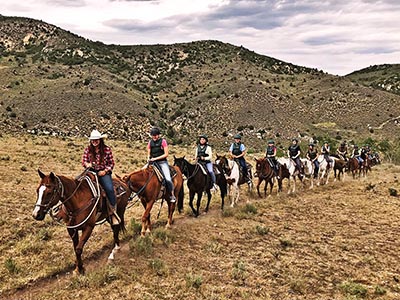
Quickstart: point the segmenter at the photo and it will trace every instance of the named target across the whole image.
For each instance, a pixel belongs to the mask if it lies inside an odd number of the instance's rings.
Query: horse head
[[[46,214],[51,208],[57,204],[59,200],[63,197],[64,189],[63,185],[60,179],[52,172],[48,175],[46,175],[38,169],[38,173],[41,179],[41,180],[37,189],[37,200],[32,215],[34,219],[39,220],[43,220]]]
[[[261,159],[254,158],[256,162],[256,169],[255,176],[262,178],[263,173],[266,167],[267,161],[265,158],[259,158]]]
[[[230,176],[231,170],[228,159],[225,155],[219,156],[217,153],[217,156],[216,163],[220,166],[224,173]]]
[[[188,169],[187,165],[188,161],[185,158],[185,156],[181,157],[176,157],[174,154],[173,159],[174,157],[174,163],[173,165],[178,167],[185,176],[188,176]]]

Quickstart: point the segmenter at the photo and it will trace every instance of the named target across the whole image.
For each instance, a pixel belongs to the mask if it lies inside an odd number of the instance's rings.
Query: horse
[[[212,187],[211,177],[209,176],[207,171],[205,167],[201,167],[199,163],[195,164],[192,164],[186,160],[184,156],[180,158],[174,156],[174,166],[177,166],[186,177],[187,179],[187,185],[189,189],[189,204],[195,217],[199,216],[199,210],[203,192],[206,192],[208,198],[206,207],[204,211],[208,212],[210,202],[212,195],[210,190]],[[216,180],[216,184],[219,186],[221,198],[222,199],[221,208],[223,211],[224,203],[224,199],[227,194],[227,183],[225,178],[220,170],[217,171],[219,172],[215,172]],[[197,198],[196,209],[194,208],[193,203],[194,197],[197,193]],[[214,164],[214,169],[216,166]]]
[[[314,175],[315,167],[314,163],[310,160],[306,158],[302,158],[300,159],[302,163],[304,168],[304,174],[306,179],[307,177],[310,181],[310,189],[313,189],[314,185]]]
[[[240,194],[240,190],[239,186],[245,183],[247,183],[249,187],[250,194],[252,190],[252,181],[247,182],[241,173],[239,169],[239,164],[234,160],[229,159],[224,155],[220,156],[217,154],[216,164],[220,166],[226,178],[228,186],[228,195],[231,200],[231,208],[237,203]],[[251,166],[249,166],[250,176],[251,179]]]
[[[38,169],[38,173],[41,179],[36,191],[37,193],[37,200],[32,214],[33,218],[40,221],[44,219],[46,214],[56,208],[59,209],[56,215],[57,219],[61,219],[65,222],[68,233],[72,240],[76,258],[74,274],[84,274],[85,270],[82,259],[83,248],[91,235],[96,224],[105,220],[109,222],[113,231],[114,245],[113,249],[108,258],[110,260],[114,260],[114,255],[120,248],[119,232],[125,230],[124,214],[131,192],[126,184],[119,178],[113,178],[114,188],[116,189],[117,201],[117,212],[120,222],[118,225],[112,225],[106,206],[102,201],[107,201],[104,194],[90,187],[95,179],[94,175],[87,174],[87,170],[82,174],[79,179],[72,179],[62,175],[57,175],[52,172],[48,175],[46,175]],[[83,232],[79,237],[79,231]],[[122,193],[118,194],[122,188]]]
[[[303,179],[294,162],[292,159],[283,157],[279,157],[281,158],[278,158],[278,162],[281,166],[278,174],[280,178],[279,180],[281,180],[284,178],[288,178],[288,194],[293,193],[295,193],[296,189],[296,178],[297,176],[302,183]],[[291,191],[291,188],[291,179],[293,179],[293,187]]]
[[[265,181],[264,192],[264,198],[267,194],[267,189],[268,183],[270,186],[270,196],[272,193],[272,189],[273,189],[275,173],[269,162],[267,158],[259,158],[261,159],[254,158],[256,162],[256,170],[255,175],[258,179],[258,181],[257,186],[256,184],[258,194],[260,198],[262,197],[259,188],[262,182]]]
[[[321,185],[321,184],[324,180],[324,184],[327,185],[329,181],[329,178],[330,172],[334,167],[335,161],[333,157],[329,157],[331,158],[331,162],[329,167],[328,164],[328,163],[324,156],[325,155],[319,155],[318,159],[319,165],[318,180],[317,185]]]
[[[149,165],[145,168],[134,171],[129,174],[124,176],[123,179],[135,195],[138,196],[145,210],[141,219],[141,236],[145,236],[145,233],[151,233],[151,228],[150,213],[155,202],[159,199],[166,200],[168,205],[168,220],[166,226],[167,229],[173,224],[173,214],[175,210],[175,202],[170,202],[170,194],[166,192],[166,189],[163,185],[161,179],[158,178],[156,167],[152,165]],[[182,213],[183,205],[184,190],[183,185],[183,178],[181,170],[177,167],[173,165],[171,174],[174,186],[174,194],[178,202],[178,211]]]
[[[334,181],[336,181],[336,179],[341,180],[341,174],[343,175],[343,179],[342,179],[344,182],[344,177],[345,175],[344,170],[346,169],[347,165],[347,161],[344,160],[339,158],[333,157],[334,161],[335,161],[333,169],[334,173]]]
[[[358,178],[360,178],[362,165],[360,165],[358,160],[356,157],[352,157],[351,159],[350,157],[347,163],[347,170],[352,173],[353,179],[357,178],[356,177],[357,172],[358,174]]]

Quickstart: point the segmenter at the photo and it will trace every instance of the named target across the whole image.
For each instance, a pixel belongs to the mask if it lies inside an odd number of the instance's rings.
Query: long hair
[[[102,164],[104,160],[105,147],[106,147],[105,143],[104,143],[103,139],[100,139],[99,146],[100,162],[98,163]],[[97,154],[95,149],[96,149],[90,141],[89,150],[91,163],[92,162],[96,160],[96,154]]]

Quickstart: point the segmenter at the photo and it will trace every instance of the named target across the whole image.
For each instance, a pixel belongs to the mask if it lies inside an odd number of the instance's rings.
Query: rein
[[[139,196],[146,188],[151,179],[154,175],[155,174],[154,169],[151,174],[143,186],[136,192],[128,198],[128,200],[129,202],[133,200],[135,198]],[[130,180],[129,179],[128,187],[133,191],[134,191],[134,189]],[[134,205],[138,200],[128,207],[128,208]]]
[[[70,200],[75,195],[77,191],[80,187],[83,181],[82,179],[71,194],[64,200],[64,195],[65,189],[60,178],[57,176],[55,176],[58,182],[58,188],[61,188],[60,199],[61,203],[60,203],[53,208],[54,209],[61,207],[71,220],[81,212],[89,208],[92,204],[94,199],[96,199],[95,203],[92,208],[90,212],[84,220],[78,224],[74,225],[67,225],[66,227],[69,229],[74,229],[79,227],[86,223],[93,213],[96,208],[98,203],[100,199],[100,193],[95,197],[91,198],[89,202],[85,207],[81,208],[77,211],[71,211],[70,213],[64,204]],[[53,197],[60,190],[55,188]],[[52,218],[57,221],[52,213],[48,213]],[[82,174],[86,174],[89,170],[85,170]],[[97,188],[98,186],[98,181],[96,176]]]

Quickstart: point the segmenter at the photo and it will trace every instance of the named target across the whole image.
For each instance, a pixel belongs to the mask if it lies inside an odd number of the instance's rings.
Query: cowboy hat
[[[97,130],[93,130],[90,135],[89,140],[95,140],[100,139],[107,138],[107,134],[102,134]]]

